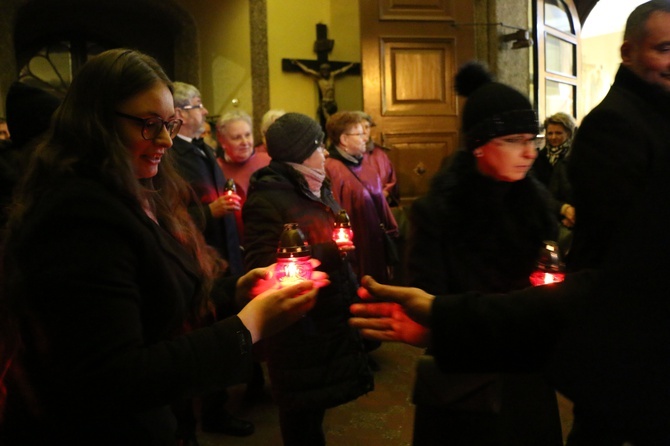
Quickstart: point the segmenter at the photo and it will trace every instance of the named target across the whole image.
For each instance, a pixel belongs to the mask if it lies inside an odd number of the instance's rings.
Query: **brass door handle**
[[[413,170],[414,173],[420,176],[425,174],[427,171],[423,162],[420,162]]]

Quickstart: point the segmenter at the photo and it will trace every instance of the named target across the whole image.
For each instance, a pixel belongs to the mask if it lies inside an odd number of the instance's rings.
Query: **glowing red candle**
[[[283,231],[281,235],[277,252],[277,261],[275,271],[275,276],[278,282],[284,286],[292,285],[311,278],[313,268],[310,261],[311,257],[311,248],[307,242],[303,233],[299,228],[297,223],[289,223],[284,225]]]
[[[229,196],[235,194],[236,192],[236,186],[234,180],[231,178],[226,181],[226,182],[224,186],[224,193]]]
[[[564,280],[565,276],[564,269],[564,265],[560,257],[559,249],[556,243],[551,241],[545,241],[544,246],[540,251],[536,270],[532,272],[529,278],[530,282],[533,286],[537,286],[560,282]]]
[[[345,210],[340,210],[336,217],[333,231],[332,238],[340,248],[353,245],[353,238],[354,236],[349,217]]]

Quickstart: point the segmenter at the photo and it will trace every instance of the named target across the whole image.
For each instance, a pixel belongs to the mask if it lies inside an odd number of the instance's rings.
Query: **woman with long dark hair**
[[[239,278],[221,280],[225,264],[204,242],[183,204],[190,190],[170,165],[169,150],[182,122],[175,117],[171,82],[153,58],[133,50],[118,49],[105,52],[87,61],[75,77],[44,141],[38,146],[16,194],[7,229],[3,265],[6,307],[22,345],[13,346],[5,420],[0,437],[2,444],[31,444],[166,445],[175,443],[175,423],[170,403],[230,385],[248,372],[252,362],[251,344],[300,318],[313,305],[316,291],[314,282],[260,294],[249,301],[267,282],[262,268]],[[203,326],[211,314],[226,307],[238,307],[237,315]]]

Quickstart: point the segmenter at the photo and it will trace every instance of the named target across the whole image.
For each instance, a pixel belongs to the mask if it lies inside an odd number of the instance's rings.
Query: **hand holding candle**
[[[276,263],[263,268],[254,268],[239,278],[237,282],[236,293],[236,301],[239,308],[243,308],[246,304],[257,296],[269,290],[277,290],[282,288],[282,285],[277,281],[275,273],[276,267]],[[314,288],[321,288],[331,284],[327,273],[315,270],[321,263],[318,259],[312,258],[309,261],[313,269],[312,274],[310,279],[313,283]]]

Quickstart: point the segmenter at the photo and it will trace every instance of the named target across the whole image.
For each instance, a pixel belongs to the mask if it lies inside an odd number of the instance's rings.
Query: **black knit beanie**
[[[17,147],[22,147],[34,138],[40,135],[49,128],[51,117],[60,104],[60,99],[44,90],[17,81],[12,83],[8,91],[6,102],[7,123],[11,133],[12,144]]]
[[[528,98],[514,88],[494,81],[493,77],[480,62],[469,62],[461,67],[455,77],[455,88],[458,94],[468,98],[463,110],[462,129],[465,136],[466,148],[472,150],[485,144],[490,140],[496,137],[513,134],[528,133],[536,135],[539,131],[539,122]]]
[[[273,160],[285,162],[301,163],[311,156],[314,151],[322,144],[324,137],[324,133],[320,125],[313,119],[303,114],[297,113],[286,113],[273,122],[268,129],[266,135],[266,142],[268,153]]]

